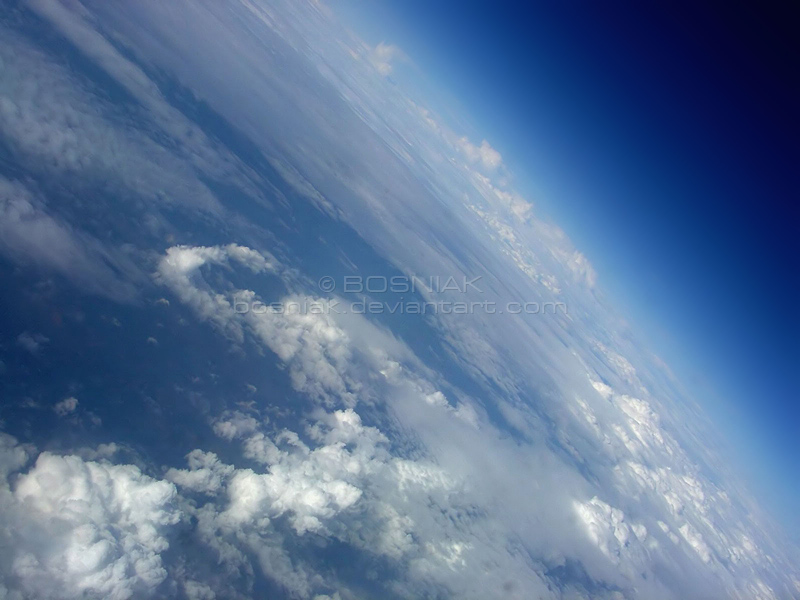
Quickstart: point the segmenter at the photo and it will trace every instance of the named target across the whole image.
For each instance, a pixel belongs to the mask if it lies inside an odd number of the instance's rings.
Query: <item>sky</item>
[[[458,4],[406,1],[377,3],[356,1],[333,5],[370,41],[397,45],[406,54],[408,78],[429,77],[444,103],[458,102],[473,119],[471,125],[500,151],[518,186],[531,192],[538,209],[558,223],[590,259],[619,314],[633,321],[727,435],[731,457],[747,472],[755,489],[794,528],[794,537],[800,540],[800,523],[793,510],[800,496],[800,474],[793,459],[800,451],[797,369],[800,364],[798,348],[798,207],[796,85],[797,63],[786,16],[777,9],[728,6],[725,11],[685,6],[678,11],[637,3]]]

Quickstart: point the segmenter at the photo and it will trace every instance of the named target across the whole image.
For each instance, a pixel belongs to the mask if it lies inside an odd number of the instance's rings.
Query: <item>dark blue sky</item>
[[[501,152],[517,183],[543,212],[564,229],[597,269],[601,287],[676,371],[732,442],[731,455],[750,476],[755,492],[791,526],[795,538],[800,540],[800,519],[794,514],[800,495],[800,321],[798,311],[800,280],[800,208],[798,93],[800,67],[788,12],[752,5],[660,7],[642,2],[451,3],[410,0],[376,2],[353,0],[335,5],[368,41],[398,44],[437,90],[444,104],[455,99],[469,119],[474,135],[485,137]]]

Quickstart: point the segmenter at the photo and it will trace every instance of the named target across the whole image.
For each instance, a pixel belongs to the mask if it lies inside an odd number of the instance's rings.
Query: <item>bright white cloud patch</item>
[[[4,480],[0,492],[3,528],[2,572],[7,591],[18,589],[26,597],[44,598],[87,597],[119,600],[153,594],[168,575],[160,557],[169,545],[164,533],[179,520],[174,506],[175,489],[172,484],[151,479],[134,466],[85,461],[77,456],[58,456],[46,452],[39,455],[34,465],[11,484]],[[1,461],[15,471],[23,466],[28,454],[9,437],[5,435]]]
[[[209,320],[235,341],[242,342],[243,334],[232,301],[219,294],[197,286],[194,282],[198,280],[198,270],[206,263],[220,265],[232,261],[238,262],[256,273],[273,270],[276,266],[274,259],[250,249],[233,244],[222,247],[193,247],[181,246],[170,248],[160,262],[157,275],[160,281],[170,287],[184,303],[188,305],[204,320]]]

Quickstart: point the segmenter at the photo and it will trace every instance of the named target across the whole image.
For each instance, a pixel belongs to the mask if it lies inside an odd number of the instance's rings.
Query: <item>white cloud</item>
[[[319,445],[310,447],[293,432],[282,432],[271,438],[260,431],[251,433],[256,421],[236,414],[215,421],[214,428],[224,439],[242,439],[243,456],[266,466],[267,473],[239,468],[226,479],[228,502],[215,518],[221,527],[250,528],[257,522],[287,514],[296,534],[314,533],[340,536],[358,548],[412,563],[416,585],[447,585],[462,588],[457,575],[480,561],[485,548],[474,545],[460,525],[454,526],[446,515],[453,508],[451,491],[460,487],[459,479],[432,462],[392,457],[387,451],[388,440],[375,428],[365,427],[352,408],[319,414],[306,434]],[[482,426],[478,413],[470,405],[452,402],[415,371],[424,370],[407,348],[358,315],[334,315],[321,312],[297,313],[267,310],[240,316],[221,309],[222,321],[217,324],[224,332],[229,318],[246,325],[241,328],[275,352],[289,367],[294,387],[327,405],[353,406],[361,402],[371,404],[378,395],[412,413],[408,417],[417,418],[423,415],[442,432],[447,421],[453,430],[478,432]],[[218,490],[216,470],[199,465],[200,473],[170,471],[169,477],[198,491]],[[489,526],[492,548],[502,546],[507,533]],[[477,486],[476,473],[459,456],[455,464]],[[300,306],[323,300],[293,295],[282,300]],[[507,564],[496,570],[495,577],[509,576],[516,559],[506,558]],[[531,589],[542,588],[540,577],[529,574]],[[482,442],[475,447],[485,453],[489,448]],[[430,512],[431,502],[444,513]],[[251,291],[247,293],[249,302],[258,299]],[[500,584],[495,582],[486,584],[487,591]],[[447,453],[456,450],[447,442]]]
[[[709,548],[706,544],[701,534],[693,528],[691,524],[687,523],[684,523],[679,530],[682,536],[687,542],[698,554],[705,563],[709,562],[711,558],[711,554]]]
[[[223,487],[224,481],[233,474],[234,468],[221,462],[214,453],[194,450],[187,455],[189,470],[183,470],[171,468],[165,474],[166,478],[181,487],[197,492],[212,495],[217,494]]]
[[[382,76],[388,76],[393,70],[392,62],[396,60],[404,58],[404,53],[396,46],[380,42],[369,52],[369,59],[373,65]]]
[[[576,511],[585,524],[587,534],[600,551],[616,564],[626,563],[625,567],[632,566],[643,567],[646,560],[646,554],[643,546],[638,545],[646,539],[646,528],[638,523],[629,523],[621,510],[613,507],[599,499],[595,497],[584,503],[576,503]]]
[[[220,212],[220,205],[209,189],[195,177],[191,166],[127,122],[116,121],[111,116],[114,112],[100,96],[93,95],[63,65],[29,44],[24,38],[0,25],[0,57],[5,72],[0,89],[0,133],[21,164],[43,176],[66,176],[93,181],[104,177],[106,186],[126,189],[153,202],[183,204],[212,213]]]
[[[519,222],[526,222],[531,216],[533,205],[516,192],[502,189],[496,186],[491,179],[479,173],[473,173],[472,178],[476,187],[487,201],[500,207],[505,212],[510,212],[514,219]],[[489,216],[483,218],[508,241],[516,242],[516,238],[512,227],[493,220],[497,217]]]
[[[213,430],[219,436],[230,441],[236,438],[241,438],[251,434],[258,430],[258,423],[254,417],[242,413],[238,411],[234,411],[229,413],[224,414],[219,418],[215,419],[213,423]]]
[[[465,136],[458,139],[457,144],[460,149],[471,163],[478,163],[486,169],[490,171],[497,169],[502,163],[502,155],[490,145],[488,141],[484,139],[478,147]]]
[[[33,447],[23,444],[19,444],[16,438],[3,432],[0,432],[0,492],[3,496],[5,502],[8,491],[6,481],[9,475],[21,469],[29,460],[34,451]]]
[[[66,416],[72,413],[76,410],[79,403],[78,399],[74,397],[69,397],[57,403],[53,407],[54,412],[59,416],[62,417]]]
[[[235,522],[250,521],[257,515],[276,517],[288,512],[293,527],[298,534],[322,529],[325,522],[355,504],[362,495],[362,490],[349,481],[358,475],[365,465],[357,460],[358,447],[355,455],[345,449],[343,444],[334,443],[311,450],[301,445],[277,453],[278,462],[269,463],[269,473],[259,474],[249,470],[240,470],[232,477],[228,487],[230,504],[221,518]]]
[[[254,272],[274,271],[278,266],[274,258],[234,244],[222,247],[200,247],[178,246],[169,248],[159,264],[157,275],[158,280],[169,287],[178,296],[180,300],[191,307],[201,319],[210,321],[232,340],[238,342],[243,340],[242,326],[238,321],[232,302],[221,294],[214,293],[202,287],[202,279],[197,271],[207,263],[218,265],[225,264],[230,260],[237,261]]]
[[[4,481],[1,490],[3,533],[2,569],[7,588],[20,591],[24,597],[49,598],[82,597],[120,600],[154,593],[168,575],[160,556],[169,547],[165,532],[178,521],[179,516],[174,507],[175,489],[172,484],[151,479],[134,466],[85,461],[77,456],[59,456],[44,452],[40,455],[31,469],[17,478],[12,487]],[[2,450],[2,465],[11,461],[11,470],[22,468],[23,451],[7,435]]]
[[[596,498],[590,501],[592,487],[551,451],[531,445],[513,446],[471,404],[452,401],[427,379],[431,375],[407,347],[361,316],[307,310],[313,304],[325,307],[327,300],[294,294],[281,300],[306,311],[263,310],[242,315],[228,310],[225,300],[215,314],[197,313],[224,333],[234,324],[242,333],[273,351],[287,365],[294,388],[327,406],[347,408],[316,414],[306,433],[312,445],[290,430],[268,435],[256,418],[232,411],[214,421],[214,430],[224,439],[241,443],[243,457],[264,466],[266,470],[209,466],[200,461],[183,474],[173,470],[169,478],[191,489],[228,500],[214,503],[215,526],[246,532],[286,515],[295,535],[335,536],[362,550],[387,556],[409,567],[407,585],[423,591],[426,585],[443,585],[458,595],[477,583],[467,576],[490,554],[498,565],[491,575],[483,574],[481,589],[490,596],[506,577],[522,578],[525,593],[545,589],[543,569],[518,563],[518,558],[499,549],[522,537],[530,551],[550,566],[576,559],[594,580],[628,589],[646,589],[649,597],[671,597],[670,586],[708,586],[700,566],[680,584],[654,576],[652,557],[661,546],[660,536],[649,533],[652,521],[627,517],[630,506],[615,507]],[[590,395],[578,404],[594,434],[617,463],[604,489],[618,485],[631,497],[639,497],[642,488],[655,490],[649,509],[674,525],[687,542],[682,550],[700,558],[699,564],[713,564],[705,515],[708,496],[686,468],[688,460],[666,430],[651,402],[621,393],[592,377],[587,385]],[[364,427],[354,408],[374,405],[377,400],[414,437],[419,459],[411,460],[388,453],[388,439],[376,428]],[[631,389],[641,387],[633,364],[605,347],[597,346],[605,364],[621,381],[630,380]],[[214,250],[181,248],[180,272],[197,272],[206,260],[225,265]],[[455,525],[437,513],[447,514],[462,501],[485,517],[471,517]],[[181,295],[191,307],[197,290],[214,295],[203,279],[189,278]],[[560,436],[559,441],[579,461],[589,454],[578,452],[571,444],[592,443],[579,437]],[[257,301],[254,292],[230,290],[229,297]],[[632,462],[632,458],[666,466],[657,473]],[[529,473],[531,485],[519,481],[518,472]],[[520,407],[521,427],[531,424]],[[429,453],[433,461],[418,460]]]
[[[438,466],[423,459],[412,460],[395,457],[389,451],[389,441],[378,429],[364,425],[359,415],[351,409],[329,412],[317,411],[305,433],[311,443],[307,444],[294,432],[283,430],[270,436],[259,430],[241,441],[245,457],[262,464],[266,472],[220,464],[216,456],[196,450],[189,455],[189,470],[170,469],[167,477],[185,489],[219,497],[198,509],[222,531],[235,531],[240,539],[257,534],[265,545],[283,544],[274,535],[282,515],[287,515],[293,532],[299,539],[309,534],[337,538],[357,549],[400,561],[412,561],[421,580],[440,580],[442,576],[463,572],[472,543],[458,538],[463,535],[445,514],[428,513],[430,502],[445,513],[452,508],[447,500],[460,486]],[[272,547],[272,552],[280,552],[280,548]]]
[[[587,287],[592,288],[596,285],[597,276],[595,271],[588,259],[580,252],[575,250],[572,254],[565,258],[566,265],[572,272],[575,276],[577,280],[583,282]]]

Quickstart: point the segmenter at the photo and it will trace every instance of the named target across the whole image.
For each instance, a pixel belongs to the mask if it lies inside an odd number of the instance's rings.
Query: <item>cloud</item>
[[[0,176],[0,253],[15,262],[27,267],[34,266],[59,273],[83,291],[111,298],[120,301],[129,301],[136,295],[135,289],[131,282],[116,273],[124,273],[131,279],[138,279],[137,272],[128,259],[117,252],[107,250],[92,237],[74,230],[66,223],[48,213],[43,199],[22,184]]]
[[[73,397],[69,397],[55,404],[53,407],[54,412],[59,416],[62,417],[66,416],[72,413],[76,410],[79,403],[77,398]]]
[[[1,32],[0,55],[4,69],[4,84],[0,89],[0,134],[15,154],[15,159],[28,170],[41,176],[45,181],[52,177],[70,177],[72,186],[83,192],[81,185],[103,177],[106,189],[122,190],[151,202],[184,205],[211,213],[220,212],[220,204],[207,187],[199,181],[190,165],[128,122],[113,119],[114,111],[100,95],[95,95],[56,59],[29,44],[26,39],[0,25]]]
[[[219,494],[223,485],[225,502],[216,501],[215,526],[249,531],[260,518],[274,520],[287,514],[295,535],[315,534],[338,537],[359,550],[396,559],[410,569],[407,583],[422,592],[428,586],[445,585],[462,595],[468,584],[456,576],[483,561],[487,552],[502,563],[481,587],[487,594],[497,593],[503,578],[522,577],[520,592],[546,589],[541,576],[527,571],[513,557],[496,555],[514,534],[503,525],[478,517],[453,526],[449,514],[460,506],[454,494],[467,483],[480,489],[482,468],[468,466],[463,455],[453,460],[452,452],[465,441],[458,439],[464,431],[476,432],[470,442],[486,462],[508,463],[509,455],[497,456],[496,439],[471,405],[450,401],[418,372],[426,370],[403,344],[359,315],[337,315],[320,312],[261,311],[242,315],[229,312],[221,301],[217,317],[200,314],[221,331],[229,330],[231,319],[247,334],[273,351],[289,368],[294,388],[327,406],[345,405],[345,409],[317,413],[306,434],[316,445],[305,443],[295,432],[283,431],[269,437],[253,418],[234,413],[213,422],[216,433],[227,440],[241,440],[243,456],[265,466],[266,474],[252,469],[221,470],[213,456],[200,461],[190,455],[196,467],[187,471],[170,470],[169,478],[197,492]],[[396,457],[388,453],[389,439],[376,428],[365,426],[353,406],[373,404],[378,397],[409,427],[419,428],[418,418],[426,422],[429,434],[437,431],[445,453],[436,459],[455,468],[453,475],[431,460]],[[283,305],[309,306],[324,300],[292,295],[283,299]],[[489,499],[464,496],[465,510]],[[251,302],[258,299],[252,292],[230,292]],[[509,487],[514,467],[498,478]],[[482,543],[475,544],[471,528],[478,528]],[[206,285],[194,279],[194,286]]]
[[[219,265],[225,264],[230,260],[241,263],[255,273],[275,270],[278,263],[274,258],[235,244],[226,246],[214,247],[200,247],[178,246],[170,248],[158,265],[157,280],[171,289],[183,302],[191,307],[202,320],[209,320],[235,342],[243,341],[242,327],[237,318],[231,299],[226,299],[223,295],[212,292],[202,285],[202,279],[197,271],[207,263]]]
[[[42,347],[51,340],[42,334],[33,332],[33,333],[25,331],[17,337],[17,345],[33,355],[38,354]]]
[[[183,5],[178,12],[157,3],[95,3],[90,14],[75,4],[37,3],[38,10],[136,97],[177,148],[163,147],[130,122],[123,127],[64,69],[14,41],[6,55],[18,82],[27,69],[45,65],[32,92],[5,86],[3,132],[27,168],[61,178],[114,174],[122,188],[141,181],[141,199],[216,210],[193,173],[204,160],[184,156],[203,150],[180,132],[188,121],[160,102],[157,88],[97,32],[113,30],[115,45],[153,70],[170,74],[251,139],[290,179],[297,195],[343,220],[379,254],[404,273],[492,274],[485,296],[502,301],[562,295],[570,301],[570,318],[535,319],[507,316],[431,319],[419,325],[422,342],[408,335],[418,354],[387,330],[362,316],[278,312],[238,314],[234,303],[261,299],[254,291],[237,289],[229,273],[282,277],[286,273],[267,253],[240,246],[174,246],[159,260],[157,279],[202,321],[236,344],[251,343],[285,368],[299,422],[286,429],[257,415],[224,411],[209,421],[221,447],[193,449],[183,464],[168,467],[193,553],[209,552],[208,569],[190,565],[183,572],[167,559],[190,562],[192,553],[158,551],[135,539],[126,546],[175,577],[174,589],[203,598],[218,590],[250,596],[259,572],[296,597],[347,595],[347,572],[329,559],[341,549],[353,571],[379,570],[373,582],[388,596],[662,598],[710,596],[771,597],[793,571],[766,529],[742,507],[745,496],[720,472],[694,462],[704,444],[692,440],[679,396],[649,380],[640,353],[627,347],[590,290],[596,278],[590,264],[558,229],[533,218],[529,203],[505,181],[501,156],[486,142],[476,145],[447,130],[430,114],[414,109],[402,91],[381,81],[397,51],[375,48],[376,62],[353,60],[364,48],[309,2]],[[331,300],[310,295],[295,280],[283,300],[329,307]],[[112,547],[126,530],[116,512],[102,517],[115,526],[99,530]],[[252,239],[241,223],[231,219],[222,230],[239,240]],[[159,575],[131,585],[151,591]],[[93,490],[95,479],[76,475],[70,478]],[[28,454],[17,448],[7,464],[16,464]],[[172,525],[153,525],[163,540]],[[127,468],[98,462],[100,471]],[[73,230],[33,202],[69,233]],[[683,420],[677,436],[671,421]]]
[[[596,285],[597,277],[596,272],[588,260],[583,254],[576,250],[566,259],[567,266],[573,273],[578,280],[584,283],[587,287],[592,288]]]
[[[257,430],[259,425],[255,418],[237,411],[225,412],[220,418],[214,420],[213,425],[214,432],[219,436],[230,441],[237,438],[241,438],[253,433]]]
[[[19,476],[12,487],[4,481],[1,490],[3,533],[2,569],[7,591],[19,590],[25,597],[47,598],[84,597],[120,600],[153,593],[168,576],[160,555],[169,547],[165,532],[177,523],[179,516],[174,507],[176,492],[172,484],[151,479],[134,466],[85,461],[77,456],[59,456],[45,452],[39,455],[33,467]],[[21,468],[26,455],[10,436],[5,436],[0,463],[11,464],[11,471]]]
[[[355,446],[348,451],[343,440],[332,441],[312,450],[289,433],[280,436],[285,442],[285,450],[262,438],[263,446],[249,456],[267,465],[270,472],[261,475],[249,470],[239,470],[232,477],[228,486],[230,504],[221,517],[235,522],[250,521],[257,515],[276,517],[289,512],[291,525],[300,536],[308,531],[319,531],[324,527],[324,523],[355,504],[362,495],[362,490],[355,484],[364,470],[368,470],[374,446],[373,435],[365,435],[357,415],[351,411],[334,413],[335,426],[344,421],[353,429],[348,438]],[[341,429],[334,428],[329,435],[340,433]]]
[[[465,136],[458,139],[458,147],[464,154],[471,163],[478,163],[486,169],[490,171],[497,169],[502,163],[502,155],[496,150],[484,139],[479,146],[475,145]]]
[[[647,528],[641,524],[628,522],[624,513],[595,497],[584,503],[576,503],[576,511],[586,527],[587,534],[592,541],[604,555],[617,565],[623,565],[624,569],[644,568],[647,560],[647,550],[643,544],[647,538]]]
[[[401,49],[393,45],[380,42],[369,52],[369,59],[372,64],[382,76],[387,76],[392,73],[393,67],[392,62],[399,59],[404,59],[405,56]]]
[[[526,222],[532,215],[533,205],[516,192],[504,190],[498,187],[488,177],[474,172],[473,177],[476,187],[483,195],[484,199],[506,212],[510,212],[515,222]],[[495,218],[489,217],[488,222],[509,241],[516,242],[513,226],[498,222],[496,216],[491,215]]]
[[[196,449],[189,453],[186,458],[190,469],[186,470],[171,468],[166,472],[165,477],[179,486],[197,492],[210,495],[215,495],[223,488],[223,484],[235,471],[234,467],[222,463],[214,453],[206,452]]]
[[[595,378],[587,380],[587,396],[576,403],[575,412],[591,428],[582,436],[564,421],[572,434],[558,437],[576,462],[595,455],[599,463],[585,461],[586,468],[607,479],[597,487],[589,483],[560,455],[535,444],[513,444],[473,405],[447,396],[428,379],[434,376],[406,346],[362,316],[307,309],[311,306],[325,307],[330,300],[295,294],[282,298],[282,304],[306,308],[294,311],[266,309],[241,315],[227,308],[237,299],[252,303],[260,299],[253,291],[229,289],[213,316],[197,305],[198,315],[223,333],[235,325],[242,334],[269,349],[287,366],[293,388],[321,404],[304,433],[279,429],[270,435],[258,418],[233,411],[213,421],[214,431],[225,440],[240,444],[243,459],[262,465],[265,471],[225,464],[199,449],[189,456],[189,470],[171,469],[168,478],[189,490],[212,497],[214,527],[264,539],[256,530],[271,523],[284,538],[269,537],[274,551],[285,556],[288,533],[277,525],[285,516],[294,536],[334,537],[360,551],[387,557],[402,566],[404,587],[421,592],[442,585],[458,596],[477,588],[490,597],[513,578],[521,595],[542,594],[553,584],[546,573],[572,561],[581,566],[596,585],[643,591],[648,598],[670,598],[692,589],[710,589],[709,577],[721,572],[714,555],[731,552],[708,520],[712,510],[724,511],[714,491],[707,490],[678,443],[665,428],[652,401],[621,393]],[[226,251],[182,247],[173,258],[179,272],[199,273],[203,264],[225,265]],[[618,379],[645,393],[630,360],[600,344],[597,351]],[[365,426],[358,410],[377,404],[402,426],[390,438],[376,427]],[[218,295],[203,279],[190,276],[180,294],[191,307],[198,290]],[[401,431],[413,432],[413,457],[395,455],[390,448],[404,443]],[[503,548],[522,542],[535,564],[528,564]],[[480,583],[468,576],[491,556],[498,566],[490,573],[482,572]],[[599,499],[597,489],[624,491],[621,498]],[[580,594],[577,582],[557,580],[562,589]],[[535,426],[520,406],[521,427]],[[680,549],[678,556],[663,551],[665,542]],[[598,464],[605,459],[613,465],[605,476]],[[736,579],[728,579],[728,590],[742,589]],[[645,507],[631,500],[647,494]],[[452,517],[463,508],[470,516]],[[519,472],[526,472],[530,478],[520,482]]]
[[[308,443],[293,431],[282,430],[268,436],[262,428],[241,440],[244,457],[262,465],[266,472],[223,465],[216,456],[196,450],[188,456],[189,470],[171,469],[166,476],[184,489],[216,497],[197,509],[212,518],[219,531],[236,531],[240,540],[258,534],[262,545],[280,545],[270,551],[279,553],[289,544],[313,543],[314,536],[337,539],[356,550],[398,561],[411,561],[422,579],[437,579],[444,573],[463,568],[470,542],[452,540],[460,534],[444,514],[438,522],[430,522],[427,513],[431,502],[446,513],[451,490],[457,489],[457,483],[434,464],[423,459],[411,460],[395,457],[389,452],[390,442],[377,428],[367,426],[353,409],[344,409],[331,412],[317,411],[304,433]],[[273,534],[282,530],[281,519],[285,514],[296,540],[278,540]]]

